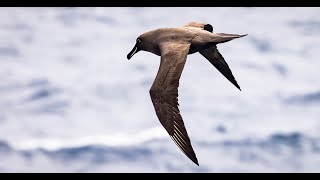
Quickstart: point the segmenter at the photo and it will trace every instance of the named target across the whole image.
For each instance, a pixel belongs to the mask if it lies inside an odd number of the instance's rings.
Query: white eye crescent
[[[140,44],[141,40],[139,38],[136,40],[138,44],[139,42]]]

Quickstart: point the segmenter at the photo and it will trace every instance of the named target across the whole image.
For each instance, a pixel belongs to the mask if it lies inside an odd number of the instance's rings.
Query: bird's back
[[[169,43],[182,41],[185,42],[190,42],[198,35],[192,31],[189,30],[184,28],[160,28],[155,30],[147,32],[152,38],[149,38],[154,40],[154,42],[159,44],[162,43]]]

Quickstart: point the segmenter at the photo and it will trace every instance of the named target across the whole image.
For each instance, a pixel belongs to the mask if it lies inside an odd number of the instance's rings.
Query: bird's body
[[[186,60],[188,54],[192,54],[198,52],[201,54],[213,65],[232,83],[240,90],[240,87],[233,76],[231,70],[218,50],[216,44],[223,43],[246,35],[241,35],[218,33],[213,33],[213,27],[209,24],[192,22],[183,26],[174,28],[161,28],[143,33],[137,39],[136,45],[127,56],[128,60],[136,53],[141,50],[147,51],[162,57],[161,58],[161,63],[156,77],[149,92],[157,115],[161,123],[172,139],[185,155],[198,165],[198,161],[194,152],[178,107],[178,94],[179,80],[185,64]]]
[[[185,42],[190,43],[190,49],[188,54],[192,54],[197,52],[202,49],[205,49],[213,45],[231,40],[231,39],[238,38],[238,35],[229,34],[229,36],[221,36],[221,33],[215,34],[217,33],[211,33],[205,30],[193,27],[184,27],[171,28],[161,28],[144,33],[140,35],[140,39],[150,39],[150,43],[153,44],[147,47],[150,47],[146,50],[159,56],[162,54],[159,51],[159,47],[153,45],[157,45],[174,42],[177,43]]]

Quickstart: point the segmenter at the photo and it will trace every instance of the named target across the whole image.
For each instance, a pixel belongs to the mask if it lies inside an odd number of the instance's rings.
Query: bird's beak
[[[132,50],[128,53],[127,57],[128,61],[134,54],[138,52],[138,48],[136,43]]]

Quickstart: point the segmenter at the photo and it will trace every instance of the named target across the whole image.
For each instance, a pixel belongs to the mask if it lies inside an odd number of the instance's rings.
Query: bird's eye
[[[140,41],[142,40],[138,38],[136,41],[138,43],[142,42]]]

